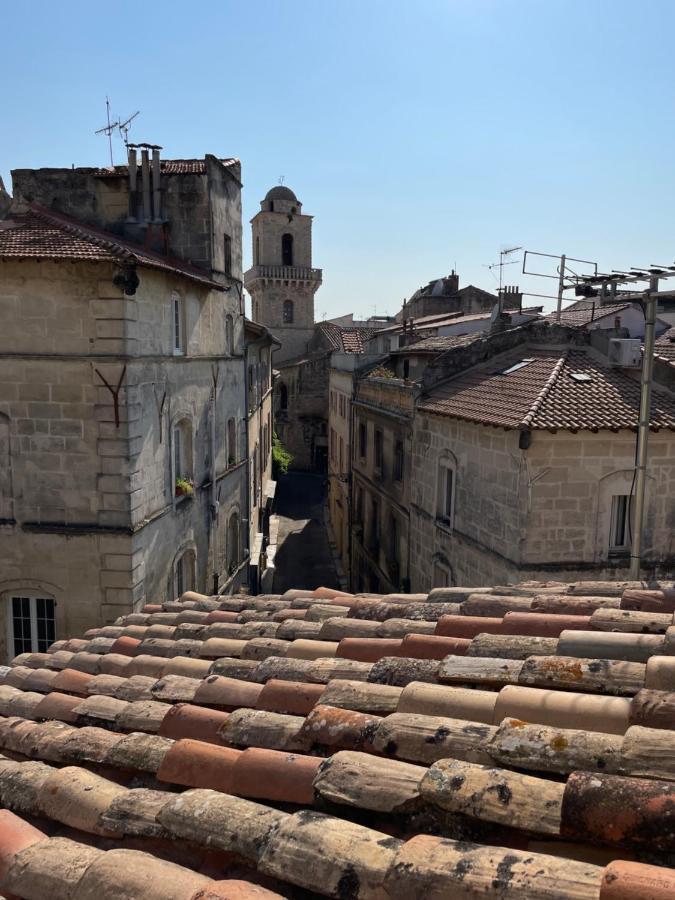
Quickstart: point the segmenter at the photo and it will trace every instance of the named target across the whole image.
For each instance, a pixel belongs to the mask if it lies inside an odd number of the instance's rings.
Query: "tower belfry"
[[[244,284],[252,299],[252,318],[270,329],[281,342],[282,346],[275,354],[275,363],[281,363],[299,356],[305,352],[314,330],[314,295],[322,280],[322,271],[312,267],[312,216],[302,213],[302,205],[292,190],[282,183],[269,190],[261,204],[261,209],[252,220],[253,266],[245,273]]]

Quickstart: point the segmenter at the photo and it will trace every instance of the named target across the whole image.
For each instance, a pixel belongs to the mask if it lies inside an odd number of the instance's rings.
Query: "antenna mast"
[[[115,129],[119,129],[120,135],[128,149],[128,132],[130,127],[130,123],[139,115],[139,110],[123,121],[119,117],[111,123],[110,110],[110,104],[108,96],[106,96],[106,103],[107,125],[95,131],[95,134],[106,134],[109,143],[110,167],[114,167],[112,140],[112,135]]]

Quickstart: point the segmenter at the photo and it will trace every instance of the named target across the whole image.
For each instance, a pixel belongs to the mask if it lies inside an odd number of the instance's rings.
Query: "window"
[[[226,275],[231,275],[232,271],[232,240],[230,235],[226,234],[224,236],[224,255],[223,270]]]
[[[173,448],[173,477],[176,496],[183,496],[192,493],[193,484],[192,427],[190,420],[186,418],[179,421],[174,425],[172,434]]]
[[[339,471],[341,475],[345,475],[344,460],[344,442],[343,437],[339,437]]]
[[[394,467],[394,480],[399,482],[403,480],[404,468],[404,448],[403,441],[397,440],[395,444]]]
[[[226,353],[230,355],[234,354],[234,339],[233,318],[231,314],[227,314],[225,318]]]
[[[286,385],[282,383],[279,387],[279,410],[287,410],[288,406],[288,391]]]
[[[367,456],[367,427],[365,423],[359,423],[359,454],[362,459],[365,459]]]
[[[260,265],[260,241],[259,236],[256,236],[255,245],[255,265]]]
[[[409,378],[410,367],[410,363],[408,359],[405,359],[403,363],[403,376],[405,380],[408,380]]]
[[[377,428],[374,433],[374,455],[375,457],[374,462],[375,468],[381,472],[383,468],[383,433],[381,429]]]
[[[186,591],[195,590],[196,582],[196,556],[193,550],[186,550],[177,558],[174,564],[173,579],[174,596],[178,598]]]
[[[240,538],[239,515],[235,510],[231,515],[228,524],[227,550],[228,556],[228,571],[231,575],[238,567],[240,560]]]
[[[293,235],[289,233],[282,234],[282,266],[293,266]]]
[[[610,527],[609,549],[613,551],[626,550],[630,548],[630,509],[631,505],[630,500],[630,495],[616,495],[612,496]]]
[[[184,314],[182,297],[176,292],[172,292],[172,333],[173,355],[182,355],[184,352]]]
[[[389,539],[389,555],[392,562],[398,563],[398,553],[399,549],[398,545],[399,539],[398,521],[395,515],[393,513],[390,520]]]
[[[227,443],[228,465],[233,465],[238,461],[237,458],[236,425],[234,418],[229,418],[227,425]]]
[[[293,323],[294,319],[294,308],[293,301],[289,300],[285,300],[283,304],[283,323],[289,324]]]
[[[336,435],[335,431],[331,427],[330,432],[330,439],[329,443],[330,447],[330,458],[334,463],[336,456],[335,448],[336,446]]]
[[[437,488],[437,518],[445,525],[452,527],[454,511],[455,471],[453,463],[447,458],[441,460],[439,464]]]
[[[54,612],[55,604],[53,599],[34,595],[28,593],[24,593],[19,596],[11,596],[11,618],[9,622],[10,634],[10,646],[13,650],[13,656],[28,652],[46,652],[48,648],[55,640],[55,616]]]
[[[505,369],[495,374],[507,375],[511,374],[523,368],[533,362],[533,358],[525,358],[520,361],[513,364]]]

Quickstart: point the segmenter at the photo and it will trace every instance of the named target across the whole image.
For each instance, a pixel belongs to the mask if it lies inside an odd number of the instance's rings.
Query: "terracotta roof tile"
[[[276,600],[190,597],[189,606],[174,602],[91,632],[88,648],[75,653],[84,669],[50,669],[46,662],[65,651],[60,640],[45,653],[21,655],[0,686],[0,755],[0,777],[0,805],[15,811],[0,818],[0,888],[19,896],[148,897],[260,897],[295,897],[303,888],[313,895],[352,896],[356,878],[360,895],[412,898],[435,892],[451,897],[460,890],[490,896],[507,865],[515,872],[514,888],[563,898],[599,896],[607,860],[647,860],[667,867],[675,848],[669,819],[675,800],[675,666],[659,666],[675,646],[675,588],[668,583],[646,591],[643,585],[527,585],[484,593],[458,587],[415,596],[342,598],[344,617],[317,591]],[[206,624],[190,643],[224,640],[225,650],[258,656],[262,641],[272,641],[280,657],[199,659],[176,655],[186,642],[173,636],[146,640],[167,655],[124,657],[111,651],[126,627],[173,628],[202,602],[206,609],[235,608],[251,637],[235,640],[210,637],[223,623]],[[343,637],[338,647],[379,658],[384,645],[398,654],[373,663],[335,656],[336,642],[314,638],[299,659],[289,655],[294,643],[256,635],[278,602],[334,612],[315,623],[322,629],[352,622],[376,634],[390,622],[400,638]],[[164,667],[178,660],[201,665],[194,678],[164,672]],[[476,598],[492,603],[484,634],[476,626]],[[46,823],[50,834],[26,830],[23,817]],[[243,885],[232,854],[246,862],[250,876]],[[156,668],[144,677],[131,672],[145,658]],[[548,856],[531,842],[532,833],[551,842]],[[102,672],[108,658],[128,663],[114,672]],[[569,619],[576,599],[583,601],[584,615]],[[548,653],[511,658],[545,646]],[[441,829],[441,838],[426,837],[428,828]],[[574,646],[585,656],[561,655]],[[666,885],[675,873],[661,868]],[[655,631],[644,631],[646,615]],[[623,880],[639,877],[630,868]]]
[[[318,324],[318,328],[334,349],[346,353],[354,353],[358,354],[363,353],[365,348],[364,343],[375,333],[375,329],[355,326],[342,326],[329,322],[323,322]]]
[[[522,429],[608,430],[637,429],[640,391],[639,381],[619,368],[611,367],[590,351],[563,349],[543,349],[525,346],[475,367],[428,392],[420,402],[420,410],[488,425]],[[657,386],[652,393],[652,429],[675,429],[675,397]]]
[[[223,286],[213,281],[204,273],[180,260],[162,255],[125,240],[114,234],[81,223],[63,214],[49,210],[32,203],[28,212],[15,215],[0,222],[0,259],[44,259],[82,261],[100,261],[133,264],[166,272],[186,278],[213,289],[224,290]]]
[[[562,325],[583,327],[597,320],[618,315],[633,305],[629,302],[608,304],[586,300],[579,300],[562,309],[560,322]],[[557,321],[557,311],[548,314],[545,318],[551,321]]]

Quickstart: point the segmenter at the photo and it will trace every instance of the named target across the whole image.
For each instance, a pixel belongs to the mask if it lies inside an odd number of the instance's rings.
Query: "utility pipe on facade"
[[[650,286],[645,295],[645,329],[641,379],[641,390],[636,459],[636,479],[634,524],[631,551],[630,578],[636,581],[640,579],[640,572],[647,477],[648,451],[648,444],[651,414],[651,395],[655,342],[656,294],[658,287],[658,278],[652,277],[650,281]]]

